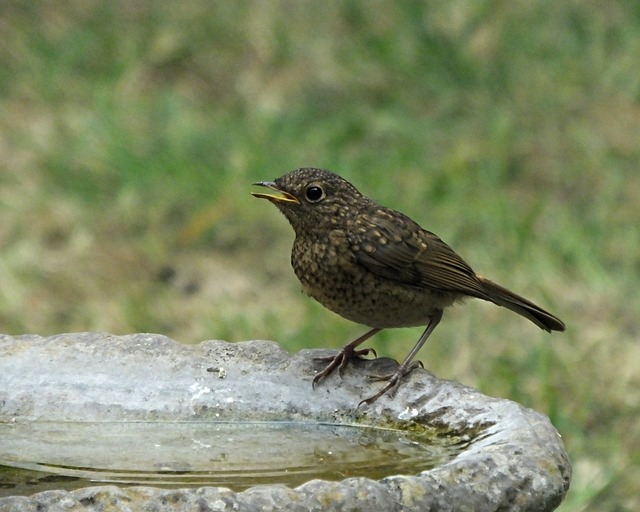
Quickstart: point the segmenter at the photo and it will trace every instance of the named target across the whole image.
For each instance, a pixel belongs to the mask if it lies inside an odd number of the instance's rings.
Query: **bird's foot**
[[[347,360],[353,358],[363,358],[371,353],[377,358],[377,352],[372,348],[368,348],[357,350],[345,351],[348,352],[343,354],[346,347],[345,347],[335,356],[314,357],[314,362],[326,362],[330,363],[338,359],[346,358]]]
[[[312,384],[313,389],[322,380],[328,376],[337,368],[341,378],[344,370],[346,368],[350,359],[355,358],[362,358],[372,353],[377,357],[377,354],[374,349],[368,348],[356,350],[347,345],[335,356],[331,356],[314,358],[314,361],[321,362],[328,362],[328,365],[314,377]]]
[[[401,384],[403,378],[415,369],[419,367],[424,368],[422,361],[415,361],[405,366],[404,364],[399,365],[395,372],[385,375],[370,375],[369,379],[373,381],[389,381],[386,385],[374,395],[361,401],[358,405],[359,408],[363,403],[369,405],[372,403],[385,393],[389,392],[390,396],[393,396]]]

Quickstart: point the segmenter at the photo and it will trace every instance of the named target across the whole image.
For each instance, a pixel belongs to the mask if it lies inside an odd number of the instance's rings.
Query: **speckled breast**
[[[456,299],[455,295],[422,288],[412,287],[375,274],[358,264],[341,230],[330,231],[329,240],[314,240],[297,238],[293,246],[291,262],[296,275],[302,284],[304,291],[327,308],[345,318],[358,323],[378,328],[407,327],[426,325],[434,311],[451,305]]]

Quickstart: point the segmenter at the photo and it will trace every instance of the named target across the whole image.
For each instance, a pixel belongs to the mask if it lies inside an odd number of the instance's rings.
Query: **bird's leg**
[[[314,359],[318,361],[328,361],[329,363],[325,368],[314,377],[312,385],[315,389],[316,384],[332,373],[337,367],[341,377],[343,371],[348,364],[349,358],[365,356],[371,352],[376,352],[372,349],[368,348],[360,350],[355,350],[358,346],[381,330],[380,328],[373,328],[355,340],[343,347],[337,355],[328,357],[318,358]]]
[[[390,392],[392,396],[397,390],[400,385],[402,378],[418,367],[424,365],[419,361],[412,361],[415,356],[421,348],[441,320],[443,315],[443,311],[438,309],[431,317],[428,325],[416,344],[404,360],[393,373],[386,375],[373,375],[369,377],[372,381],[389,381],[382,389],[372,396],[361,401],[358,406],[365,404],[369,405],[385,393]]]

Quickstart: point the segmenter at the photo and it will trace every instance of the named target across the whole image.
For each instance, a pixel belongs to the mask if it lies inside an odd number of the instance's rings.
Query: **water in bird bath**
[[[95,422],[39,422],[0,423],[0,496],[27,495],[49,489],[70,490],[90,485],[113,483],[120,485],[147,485],[173,488],[209,486],[229,487],[237,492],[255,485],[281,483],[293,487],[315,478],[337,481],[356,476],[378,479],[395,474],[416,474],[447,462],[463,450],[467,444],[459,439],[436,437],[385,428],[296,422]]]

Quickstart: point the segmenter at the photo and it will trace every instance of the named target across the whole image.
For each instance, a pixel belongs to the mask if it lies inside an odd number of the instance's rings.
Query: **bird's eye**
[[[325,197],[325,192],[321,187],[316,185],[312,185],[307,188],[305,194],[307,200],[312,203],[317,202],[321,200]]]

